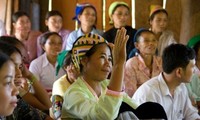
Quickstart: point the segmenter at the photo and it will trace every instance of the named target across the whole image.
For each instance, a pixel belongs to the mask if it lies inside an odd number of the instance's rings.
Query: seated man
[[[194,119],[200,120],[200,116],[198,115],[198,111],[192,105],[190,100],[188,96],[187,89],[184,83],[186,83],[190,82],[190,81],[193,71],[195,64],[195,52],[190,48],[180,44],[172,44],[165,49],[163,53],[162,60],[163,72],[159,75],[146,82],[143,84],[138,88],[133,96],[133,99],[137,101],[137,102],[141,104],[148,101],[161,103],[160,104],[164,107],[166,114],[167,112],[167,118],[170,120],[183,120],[181,119],[190,120],[196,120]]]

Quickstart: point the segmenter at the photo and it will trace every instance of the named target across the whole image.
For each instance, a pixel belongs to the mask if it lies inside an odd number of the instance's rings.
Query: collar
[[[46,67],[49,63],[49,61],[48,61],[46,53],[45,53],[40,57],[44,58],[42,60],[42,68]]]
[[[84,35],[85,35],[82,31],[80,27],[77,32],[77,34],[81,36]],[[91,32],[89,33],[95,34],[93,33],[97,33],[95,28],[92,28]]]
[[[138,65],[140,70],[148,69],[145,63],[143,58],[142,58],[140,54],[137,55],[139,63]],[[153,56],[153,63],[152,61],[153,65],[156,64],[156,66],[160,66],[156,58],[156,56]]]
[[[167,95],[171,96],[171,94],[167,85],[165,81],[163,76],[163,72],[161,73],[160,74],[158,77],[159,82],[160,80],[159,85],[159,86],[161,90],[163,96],[167,96]],[[182,83],[178,86],[177,86],[174,92],[174,95],[180,93],[182,91],[180,85],[181,87]]]

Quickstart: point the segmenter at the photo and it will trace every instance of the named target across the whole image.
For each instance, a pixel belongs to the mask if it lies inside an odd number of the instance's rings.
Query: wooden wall
[[[167,0],[166,7],[167,12],[168,10],[169,16],[169,24],[168,28],[174,32],[175,39],[179,42],[186,44],[189,38],[194,35],[199,34],[200,34],[200,13],[199,0],[191,0],[193,1],[187,0]],[[67,29],[74,30],[75,28],[75,22],[71,20],[75,13],[75,9],[76,3],[81,3],[88,2],[92,4],[96,7],[98,16],[97,28],[103,30],[103,29],[107,30],[112,27],[109,23],[108,9],[111,3],[117,0],[63,0],[53,0],[53,9],[56,9],[60,11],[64,16],[64,27]],[[135,0],[135,6],[132,8],[132,4],[133,0],[119,0],[125,2],[129,4],[130,8],[133,9],[135,10],[135,24],[136,22],[135,28],[137,29],[141,27],[144,27],[149,28],[149,24],[148,20],[150,9],[150,5],[154,4],[163,5],[163,0]],[[105,28],[103,28],[103,1],[105,1],[105,13],[106,11],[105,22]],[[131,20],[132,22],[132,15],[128,24],[132,26]],[[189,15],[187,14],[190,13]]]
[[[176,40],[181,43],[186,44],[189,39],[193,36],[199,34],[200,34],[200,9],[199,4],[200,6],[199,0],[167,0],[166,7],[167,12],[168,10],[169,16],[169,24],[168,29],[172,31],[173,31]],[[75,14],[75,8],[77,3],[83,3],[87,2],[92,4],[96,7],[97,11],[98,20],[97,21],[97,28],[101,30],[107,30],[112,27],[109,23],[108,9],[111,3],[117,0],[52,0],[52,9],[60,11],[64,17],[64,27],[65,29],[74,30],[75,28],[75,21],[72,20]],[[120,0],[118,1],[123,1],[129,4],[131,10],[135,10],[135,17],[134,19],[132,15],[130,18],[128,25],[132,25],[132,19],[135,20],[135,28],[137,29],[143,27],[149,28],[149,24],[148,20],[150,9],[150,5],[154,4],[163,5],[163,0]],[[5,16],[5,12],[9,10],[16,11],[17,11],[19,3],[16,1],[23,1],[21,0],[8,0],[0,0],[0,13],[1,11],[0,17],[6,24],[7,30],[10,31],[11,27],[10,21],[7,19],[11,19],[11,15],[7,14],[7,16]],[[38,2],[40,6],[40,19],[40,31],[44,32],[45,30],[46,32],[46,27],[44,23],[45,15],[48,10],[48,4],[49,0],[33,0],[34,2]],[[12,10],[10,7],[9,9],[4,6],[6,6],[11,3],[12,3]],[[105,15],[104,17],[103,14],[103,4],[105,4]],[[104,25],[103,27],[103,22],[105,16],[105,27]],[[132,6],[132,2],[134,2],[136,6]]]

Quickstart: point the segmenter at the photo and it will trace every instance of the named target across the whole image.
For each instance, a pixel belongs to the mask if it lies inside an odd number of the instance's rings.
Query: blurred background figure
[[[156,38],[158,41],[158,50],[157,52],[158,56],[162,56],[163,50],[169,45],[173,43],[176,43],[176,40],[175,40],[172,32],[167,29],[168,23],[168,12],[160,6],[158,5],[151,5],[150,8],[150,13],[149,17],[150,29],[156,36]]]
[[[31,28],[31,23],[29,15],[27,13],[22,11],[17,11],[19,12],[15,12],[12,16],[12,22],[14,30],[14,34],[13,35],[24,44],[25,47],[29,57],[29,63],[36,58],[37,58],[37,37],[42,33],[38,31],[32,31]]]
[[[97,27],[95,26],[97,21],[97,13],[96,8],[91,4],[87,3],[83,3],[81,4],[77,4],[75,13],[75,17],[72,19],[78,21],[78,22],[80,26],[81,27],[77,30],[71,32],[67,40],[66,49],[67,50],[71,50],[74,42],[76,41],[76,39],[83,35],[84,35],[89,33],[102,35],[103,33],[103,32],[95,28]]]
[[[62,14],[59,11],[55,10],[51,10],[53,11],[49,11],[46,13],[45,20],[45,24],[47,28],[47,32],[56,32],[61,36],[63,41],[62,50],[64,50],[67,43],[67,39],[70,32],[69,30],[65,30],[63,27],[63,18]],[[42,36],[44,33],[38,37],[37,40],[37,55],[38,57],[43,54],[42,51],[42,46],[40,44],[40,40]]]
[[[129,23],[127,23],[130,18],[131,11],[127,3],[123,2],[116,1],[112,3],[109,7],[109,14],[108,12],[110,19],[110,24],[114,25],[113,26],[112,28],[106,31],[103,35],[103,36],[108,42],[113,43],[114,43],[117,30],[122,28],[123,26],[127,31],[127,35],[129,35],[129,38],[126,46],[126,50],[127,56],[128,56],[130,52],[134,47],[135,49],[133,39],[136,32],[136,29],[134,29],[130,26],[126,25]]]

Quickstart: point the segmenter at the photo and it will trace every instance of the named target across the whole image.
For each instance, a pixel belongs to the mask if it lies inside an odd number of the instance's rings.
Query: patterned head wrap
[[[89,33],[89,34],[84,35],[78,38],[74,44],[72,50],[72,60],[74,64],[75,67],[80,70],[80,60],[83,59],[81,58],[85,56],[86,52],[90,50],[93,46],[101,43],[107,43],[107,41],[102,37],[100,35],[94,34]]]
[[[155,12],[159,10],[166,10],[164,9],[159,5],[151,5],[150,8],[150,12],[149,17]]]
[[[108,13],[110,18],[110,22],[108,23],[113,24],[112,17],[112,15],[114,11],[118,5],[123,5],[128,7],[129,8],[128,4],[124,2],[120,1],[122,2],[118,1],[116,1],[114,2],[110,5]]]

